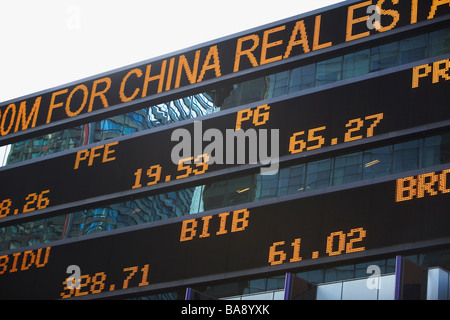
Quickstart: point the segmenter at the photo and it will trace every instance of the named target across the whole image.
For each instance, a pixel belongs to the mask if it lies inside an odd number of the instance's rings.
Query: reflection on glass
[[[287,93],[289,84],[290,76],[290,70],[287,71],[281,72],[280,72],[273,75],[267,76],[268,81],[269,81],[267,97],[266,98],[278,97]]]
[[[228,96],[226,96],[222,105],[221,106],[221,110],[227,109],[233,107],[249,103],[266,99],[267,90],[269,85],[265,77],[259,78],[233,85],[233,89],[231,91]]]
[[[324,274],[325,270],[323,269],[317,269],[319,270],[306,271],[298,273],[295,275],[313,284],[323,283],[324,281]]]
[[[169,107],[167,103],[164,103],[153,106],[149,109],[149,115],[148,119],[150,123],[150,127],[153,128],[168,124],[169,122],[169,118],[168,111]]]
[[[348,266],[344,266],[330,267],[325,270],[324,278],[324,282],[329,282],[340,281],[352,278],[354,273],[354,266],[352,265],[346,265]]]
[[[120,136],[121,136],[124,130],[124,121],[125,115],[116,116],[103,120],[99,121],[93,124],[94,130],[93,129],[94,135],[93,142],[103,141]]]
[[[317,63],[316,72],[316,86],[332,83],[338,81],[342,79],[342,57],[343,56],[339,57],[320,62]]]
[[[419,163],[420,159],[419,155],[420,149],[419,142],[420,141],[416,140],[406,142],[397,144],[394,145],[393,169],[393,173],[405,172],[410,170],[419,169]]]
[[[6,165],[8,157],[8,154],[10,154],[10,150],[12,145],[5,145],[0,147],[0,167],[2,167]]]
[[[241,176],[183,189],[112,204],[98,208],[90,209],[22,224],[0,228],[0,250],[8,250],[56,240],[81,236],[91,233],[99,232],[202,212],[213,209],[291,194],[366,179],[371,179],[417,168],[424,168],[450,162],[450,132],[387,146],[366,150],[362,152],[281,168],[278,174],[263,176],[259,174]]]
[[[205,210],[209,210],[219,208],[224,206],[225,197],[226,189],[226,181],[219,181],[208,184],[204,187],[203,198],[202,197],[203,202],[203,206]]]
[[[450,160],[450,134],[444,134],[440,135],[424,138],[424,150],[423,152],[424,154],[422,167],[427,167],[443,163],[448,163]]]
[[[326,187],[330,186],[331,171],[332,159],[325,159],[317,161],[308,163],[307,167],[306,180],[306,190],[313,189],[317,189]]]
[[[205,211],[203,200],[202,198],[205,186],[201,184],[201,186],[194,187],[192,190],[192,197],[190,200],[187,194],[183,194],[182,198],[186,198],[185,201],[187,202],[191,201],[189,212],[182,212],[183,215],[188,214],[194,214]]]
[[[423,34],[417,36],[406,39],[400,40],[400,64],[404,64],[420,60],[426,58],[427,54],[427,44],[428,34]]]
[[[279,173],[278,192],[277,196],[282,196],[284,195],[296,193],[301,191],[305,191],[305,187],[306,165],[304,164],[286,168],[282,168]]]
[[[227,182],[227,190],[226,205],[230,206],[233,205],[249,202],[250,194],[252,194],[252,198],[254,198],[253,193],[254,189],[253,182],[253,175],[248,175],[229,179]]]
[[[429,57],[433,57],[450,52],[450,27],[425,34],[362,50],[324,61],[303,66],[239,83],[223,85],[210,91],[178,99],[90,124],[84,125],[20,142],[14,143],[8,151],[9,155],[4,155],[0,160],[0,165],[15,163],[111,138],[153,128],[187,119],[198,117],[222,110],[310,88],[361,75]]]
[[[169,105],[168,110],[168,123],[174,123],[182,120],[189,119],[191,114],[190,109],[190,107],[192,103],[192,96],[180,99],[171,101],[168,105]]]
[[[192,98],[191,111],[190,118],[200,117],[201,116],[210,114],[216,112],[221,109],[214,104],[214,103],[212,94],[208,93],[201,93],[203,94],[198,94],[193,96]]]
[[[148,108],[144,108],[146,109],[141,109],[136,111],[125,114],[124,124],[123,129],[123,135],[130,134],[150,129],[147,118],[148,116]]]
[[[450,28],[447,28],[435,31],[434,31],[429,34],[430,41],[429,48],[428,56],[431,57],[442,55],[450,52]]]
[[[263,200],[264,199],[274,197],[277,195],[278,179],[279,173],[271,175],[264,175],[258,174],[256,175],[255,196],[253,201]]]
[[[377,71],[397,66],[399,63],[399,42],[394,42],[383,45],[378,46],[371,49],[371,62],[370,71]]]
[[[314,63],[312,64],[293,69],[291,73],[291,81],[289,85],[289,93],[295,92],[306,89],[314,87],[315,83],[316,75],[316,64]]]

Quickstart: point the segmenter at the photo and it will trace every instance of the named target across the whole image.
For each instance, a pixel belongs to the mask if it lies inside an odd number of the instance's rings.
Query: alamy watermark
[[[379,290],[381,287],[381,270],[379,266],[375,265],[370,265],[369,267],[368,265],[366,272],[367,274],[371,274],[366,281],[366,285],[369,290]]]

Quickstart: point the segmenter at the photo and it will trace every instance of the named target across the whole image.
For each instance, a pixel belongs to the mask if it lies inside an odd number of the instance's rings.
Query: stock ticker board
[[[450,61],[446,59],[363,80],[249,108],[242,108],[188,122],[147,131],[137,135],[113,139],[84,148],[74,149],[63,153],[0,169],[0,174],[6,183],[0,185],[0,223],[6,218],[12,220],[37,211],[63,208],[60,206],[94,203],[109,197],[134,195],[183,182],[225,173],[227,169],[243,167],[243,163],[265,163],[270,167],[269,160],[284,156],[301,155],[311,151],[320,152],[334,146],[339,147],[352,142],[372,138],[380,135],[438,122],[450,117],[447,99],[450,83],[442,77]],[[434,73],[425,71],[435,69]],[[434,108],[423,108],[430,105]]]
[[[244,75],[253,70],[269,67],[277,63],[293,61],[311,53],[332,49],[340,45],[382,34],[422,22],[433,21],[450,13],[450,9],[446,1],[427,0],[415,1],[352,1],[315,14],[308,13],[238,34],[190,49],[178,54],[166,56],[117,70],[68,85],[6,102],[0,105],[0,143],[20,140],[29,131],[33,134],[53,126],[67,126],[81,118],[86,122],[100,112],[104,116],[121,108],[132,108],[129,103],[149,102],[154,98],[161,102],[181,90],[227,76],[235,76]],[[367,26],[367,22],[374,18],[366,11],[371,4],[379,7],[381,24],[371,30]]]
[[[63,243],[58,242],[0,256],[0,288],[9,288],[0,292],[0,299],[30,298],[57,299],[88,297],[136,288],[144,288],[148,290],[156,286],[160,289],[182,280],[186,283],[219,280],[229,274],[250,270],[254,273],[300,267],[305,263],[329,257],[346,257],[403,244],[450,237],[450,218],[444,209],[449,203],[450,185],[448,181],[450,169],[437,172],[428,172],[424,174],[390,181],[269,204],[254,204],[228,212],[210,214],[206,213],[165,222],[154,223],[150,226],[141,226]],[[81,271],[80,281],[75,287],[66,269],[75,262]]]
[[[403,177],[361,182],[357,188],[341,187],[319,192],[254,203],[227,211],[214,210],[195,215],[142,225],[0,253],[0,299],[62,299],[99,297],[143,290],[149,292],[178,286],[225,279],[248,272],[264,274],[289,270],[334,258],[348,259],[395,251],[399,245],[424,243],[448,238],[450,217],[442,209],[449,205],[449,168]],[[450,115],[448,104],[450,56],[441,57],[425,64],[404,66],[336,84],[270,100],[262,105],[253,104],[119,138],[0,168],[0,227],[68,212],[67,210],[150,193],[184,184],[199,182],[252,168],[245,163],[256,164],[255,168],[273,166],[271,159],[299,159],[304,156],[344,150],[349,146],[376,142],[377,137],[388,138],[397,134],[431,126],[447,126]],[[339,46],[389,31],[442,17],[450,12],[448,2],[431,0],[417,1],[369,1],[351,1],[324,11],[299,16],[177,53],[37,94],[7,102],[0,106],[0,145],[47,132],[49,128],[70,127],[77,122],[116,114],[153,101],[162,101],[185,90],[213,84],[226,76],[245,77],[253,70],[263,70],[282,62],[294,62],[305,54]],[[367,30],[367,7],[373,4],[381,6],[381,28]],[[70,265],[80,266],[81,280],[75,284],[67,272]]]

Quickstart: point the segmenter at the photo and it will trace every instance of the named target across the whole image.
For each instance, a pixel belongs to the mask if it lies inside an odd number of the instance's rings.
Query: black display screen
[[[132,196],[156,190],[161,187],[173,186],[176,181],[186,182],[203,177],[208,178],[208,173],[225,174],[230,167],[246,168],[241,164],[260,163],[271,165],[263,155],[274,156],[276,150],[278,157],[306,154],[310,151],[321,152],[331,146],[338,146],[388,133],[449,119],[448,96],[450,82],[445,77],[426,76],[427,67],[446,71],[448,60],[443,60],[434,63],[376,77],[271,103],[214,116],[205,117],[202,121],[187,121],[187,123],[155,129],[139,135],[108,140],[85,149],[75,149],[56,156],[0,169],[0,178],[7,183],[0,184],[0,218],[15,217],[55,206],[80,202],[87,204],[99,202],[98,197]],[[247,138],[236,138],[233,134],[255,133]],[[180,158],[176,161],[171,158],[174,153]]]
[[[296,269],[309,260],[309,265],[323,262],[323,258],[340,256],[343,260],[351,259],[353,254],[364,252],[364,257],[369,257],[375,252],[379,255],[379,249],[397,250],[388,248],[406,244],[410,247],[425,241],[429,244],[434,240],[442,241],[450,236],[450,216],[445,208],[450,204],[449,169],[349,189],[345,189],[269,204],[255,204],[245,207],[236,207],[233,211],[206,213],[171,221],[124,229],[112,234],[104,233],[95,237],[48,245],[42,245],[25,250],[0,255],[0,299],[64,299],[83,296],[95,298],[97,294],[142,287],[151,291],[153,285],[161,289],[166,285],[174,287],[183,283],[198,283],[222,279],[228,275],[251,270],[255,273]],[[78,288],[71,281],[72,274],[67,267],[75,265],[80,269]]]
[[[50,125],[63,121],[66,126],[83,116],[90,115],[84,119],[84,124],[93,112],[101,110],[105,111],[104,118],[112,111],[117,112],[115,106],[132,102],[139,102],[150,97],[159,98],[166,93],[176,92],[183,88],[210,80],[271,64],[345,43],[364,38],[440,17],[450,13],[450,8],[445,1],[426,0],[416,1],[370,1],[350,1],[326,11],[313,14],[309,13],[256,29],[176,54],[167,56],[111,72],[105,75],[95,77],[5,103],[0,106],[0,143],[10,136],[34,128],[34,134]],[[379,25],[374,27],[374,15],[367,12],[370,5],[378,5],[380,12]],[[131,106],[124,104],[123,109]]]

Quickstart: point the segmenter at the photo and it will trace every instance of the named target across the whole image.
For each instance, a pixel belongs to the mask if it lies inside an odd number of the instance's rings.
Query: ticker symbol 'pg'
[[[371,5],[367,7],[367,9],[366,13],[371,14],[366,23],[368,29],[371,30],[375,29],[378,30],[381,28],[380,19],[381,21],[381,10],[379,6],[375,5]]]
[[[81,271],[80,267],[76,265],[71,265],[67,267],[66,272],[66,273],[71,274],[71,276],[67,278],[66,282],[67,286],[67,288],[72,289],[80,289],[80,285]]]

